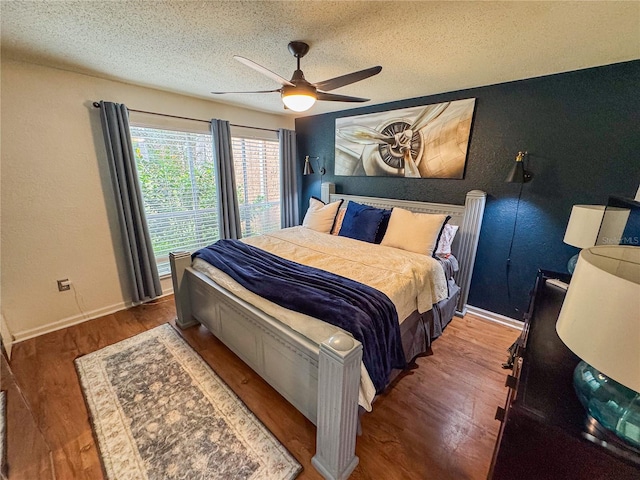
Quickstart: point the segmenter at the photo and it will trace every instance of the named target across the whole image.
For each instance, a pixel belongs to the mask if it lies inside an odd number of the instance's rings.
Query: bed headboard
[[[342,199],[346,203],[350,201],[387,209],[398,207],[418,213],[445,214],[452,216],[448,223],[460,226],[452,246],[452,251],[459,262],[459,271],[456,275],[456,281],[461,290],[456,313],[461,316],[466,313],[466,307],[475,260],[486,199],[486,193],[479,190],[472,190],[467,193],[464,205],[445,204],[372,197],[337,194],[335,192],[335,184],[326,183],[322,185],[322,200],[328,202]]]

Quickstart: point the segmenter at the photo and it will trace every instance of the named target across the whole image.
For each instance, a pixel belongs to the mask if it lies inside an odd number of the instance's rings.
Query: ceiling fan
[[[235,55],[233,58],[281,84],[281,88],[272,90],[236,92],[210,92],[214,94],[249,93],[267,93],[280,92],[285,107],[297,112],[307,111],[317,100],[326,101],[357,102],[366,102],[370,99],[329,93],[326,92],[366,79],[381,72],[382,66],[376,66],[312,84],[306,80],[300,66],[300,59],[308,53],[309,45],[300,41],[293,41],[288,44],[289,50],[297,60],[297,67],[290,81],[247,58]]]

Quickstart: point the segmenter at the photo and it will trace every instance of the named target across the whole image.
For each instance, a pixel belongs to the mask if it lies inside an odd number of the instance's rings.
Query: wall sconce
[[[316,160],[317,170],[321,177],[321,184],[322,182],[322,178],[326,172],[324,165],[321,166],[319,161],[320,157],[315,156],[310,156],[306,155],[305,158],[305,162],[303,171],[303,175],[308,176],[306,175],[311,175],[316,174],[312,166],[311,159]]]
[[[510,304],[511,302],[510,277],[511,256],[513,249],[514,242],[517,226],[518,217],[523,187],[524,183],[530,182],[533,176],[531,172],[524,169],[524,159],[529,153],[525,151],[519,151],[515,159],[515,163],[505,181],[508,183],[516,183],[520,185],[517,201],[513,228],[506,263],[506,272],[507,294]]]
[[[515,164],[511,170],[505,181],[508,183],[526,183],[532,180],[533,174],[529,171],[524,168],[524,159],[529,153],[525,151],[519,151],[515,159]]]

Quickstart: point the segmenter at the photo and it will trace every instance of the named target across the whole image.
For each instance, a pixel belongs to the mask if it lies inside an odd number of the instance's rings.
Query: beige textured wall
[[[124,308],[130,301],[122,252],[121,241],[98,111],[90,105],[94,100],[107,100],[125,104],[131,108],[204,119],[223,118],[235,123],[268,128],[294,128],[293,118],[243,109],[209,101],[15,61],[2,61],[1,68],[1,225],[1,308],[11,333],[19,340]],[[56,279],[70,278],[73,287],[71,291],[58,293]],[[170,287],[170,281],[164,281],[163,286]]]

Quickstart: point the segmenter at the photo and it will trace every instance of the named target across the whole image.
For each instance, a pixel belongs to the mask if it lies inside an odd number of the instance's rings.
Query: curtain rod
[[[208,123],[211,121],[206,120],[187,117],[171,115],[167,114],[145,111],[126,108],[130,111],[138,113],[148,114],[166,117]],[[266,131],[274,132],[278,133],[278,130],[270,129],[266,128],[249,126],[245,125],[237,124],[230,123],[230,126],[259,130]],[[100,108],[100,102],[93,102],[93,107]]]

